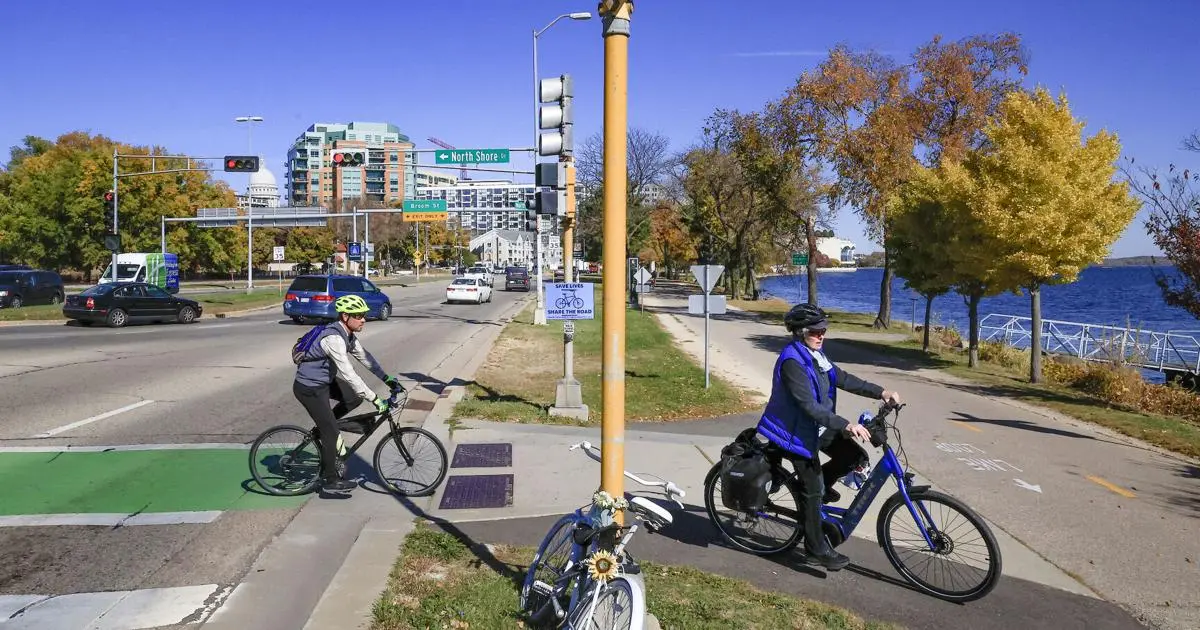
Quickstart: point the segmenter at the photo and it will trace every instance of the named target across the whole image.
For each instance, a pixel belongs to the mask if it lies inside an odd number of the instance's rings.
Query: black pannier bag
[[[765,445],[760,443],[755,437],[756,429],[751,428],[740,433],[734,441],[722,449],[720,474],[721,484],[721,499],[724,506],[729,509],[743,511],[759,510],[766,505],[768,498],[768,486],[771,479],[771,465],[764,451]]]

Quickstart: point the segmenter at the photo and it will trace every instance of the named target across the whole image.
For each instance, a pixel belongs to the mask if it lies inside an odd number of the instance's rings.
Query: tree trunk
[[[1031,300],[1031,314],[1032,318],[1030,352],[1031,350],[1030,383],[1041,383],[1042,354],[1041,349],[1041,321],[1040,284],[1033,284],[1029,289]]]
[[[925,295],[926,301],[924,318],[923,339],[923,350],[928,352],[930,340],[930,331],[933,295]]]
[[[805,222],[805,229],[808,248],[808,276],[807,281],[808,303],[815,306],[818,305],[818,295],[816,250],[816,242],[815,217],[810,215]]]
[[[890,256],[888,251],[885,246],[884,253],[884,268],[883,277],[880,290],[880,304],[878,313],[873,326],[877,329],[886,329],[890,328],[891,303],[891,286],[893,275],[893,271],[890,264]]]
[[[978,365],[979,328],[978,323],[979,319],[978,308],[982,296],[978,293],[973,293],[968,298],[969,322],[969,359],[968,366],[975,369]]]

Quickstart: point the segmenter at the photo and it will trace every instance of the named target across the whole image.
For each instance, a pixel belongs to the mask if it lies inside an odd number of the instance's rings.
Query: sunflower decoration
[[[615,555],[608,551],[604,550],[597,550],[585,561],[590,577],[594,580],[605,583],[617,576],[619,565],[618,560]]]

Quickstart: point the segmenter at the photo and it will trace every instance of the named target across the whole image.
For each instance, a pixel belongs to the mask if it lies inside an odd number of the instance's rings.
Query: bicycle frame
[[[401,412],[405,408],[409,398],[407,391],[401,400],[399,391],[392,395],[388,400],[389,410],[382,413],[376,412],[354,416],[344,417],[336,421],[339,429],[346,425],[358,423],[365,428],[361,437],[352,444],[347,447],[346,457],[354,453],[386,422],[390,424],[390,429],[394,432],[399,430],[395,420],[395,415]],[[407,458],[404,445],[398,441],[398,445],[402,454]],[[370,418],[370,422],[366,423],[360,421]]]
[[[909,495],[910,489],[915,489],[911,485],[912,473],[907,472],[889,445],[884,444],[884,453],[878,465],[859,489],[854,499],[847,508],[826,505],[822,506],[823,520],[836,526],[844,539],[849,538],[865,514],[866,510],[876,498],[889,478],[893,479],[906,506],[918,525],[922,523],[921,516],[927,522],[932,520],[924,506],[912,502]],[[928,545],[933,549],[934,543],[930,538],[926,527],[919,526],[922,535]],[[921,515],[916,514],[919,508]]]

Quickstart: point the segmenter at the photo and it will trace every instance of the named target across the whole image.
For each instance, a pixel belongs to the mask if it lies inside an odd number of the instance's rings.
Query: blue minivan
[[[386,320],[390,317],[392,310],[390,299],[381,290],[368,280],[359,276],[341,275],[303,275],[295,278],[287,291],[283,305],[284,314],[298,323],[304,323],[311,320],[324,321],[333,321],[337,319],[333,301],[344,295],[354,294],[363,298],[370,308],[368,318]]]

